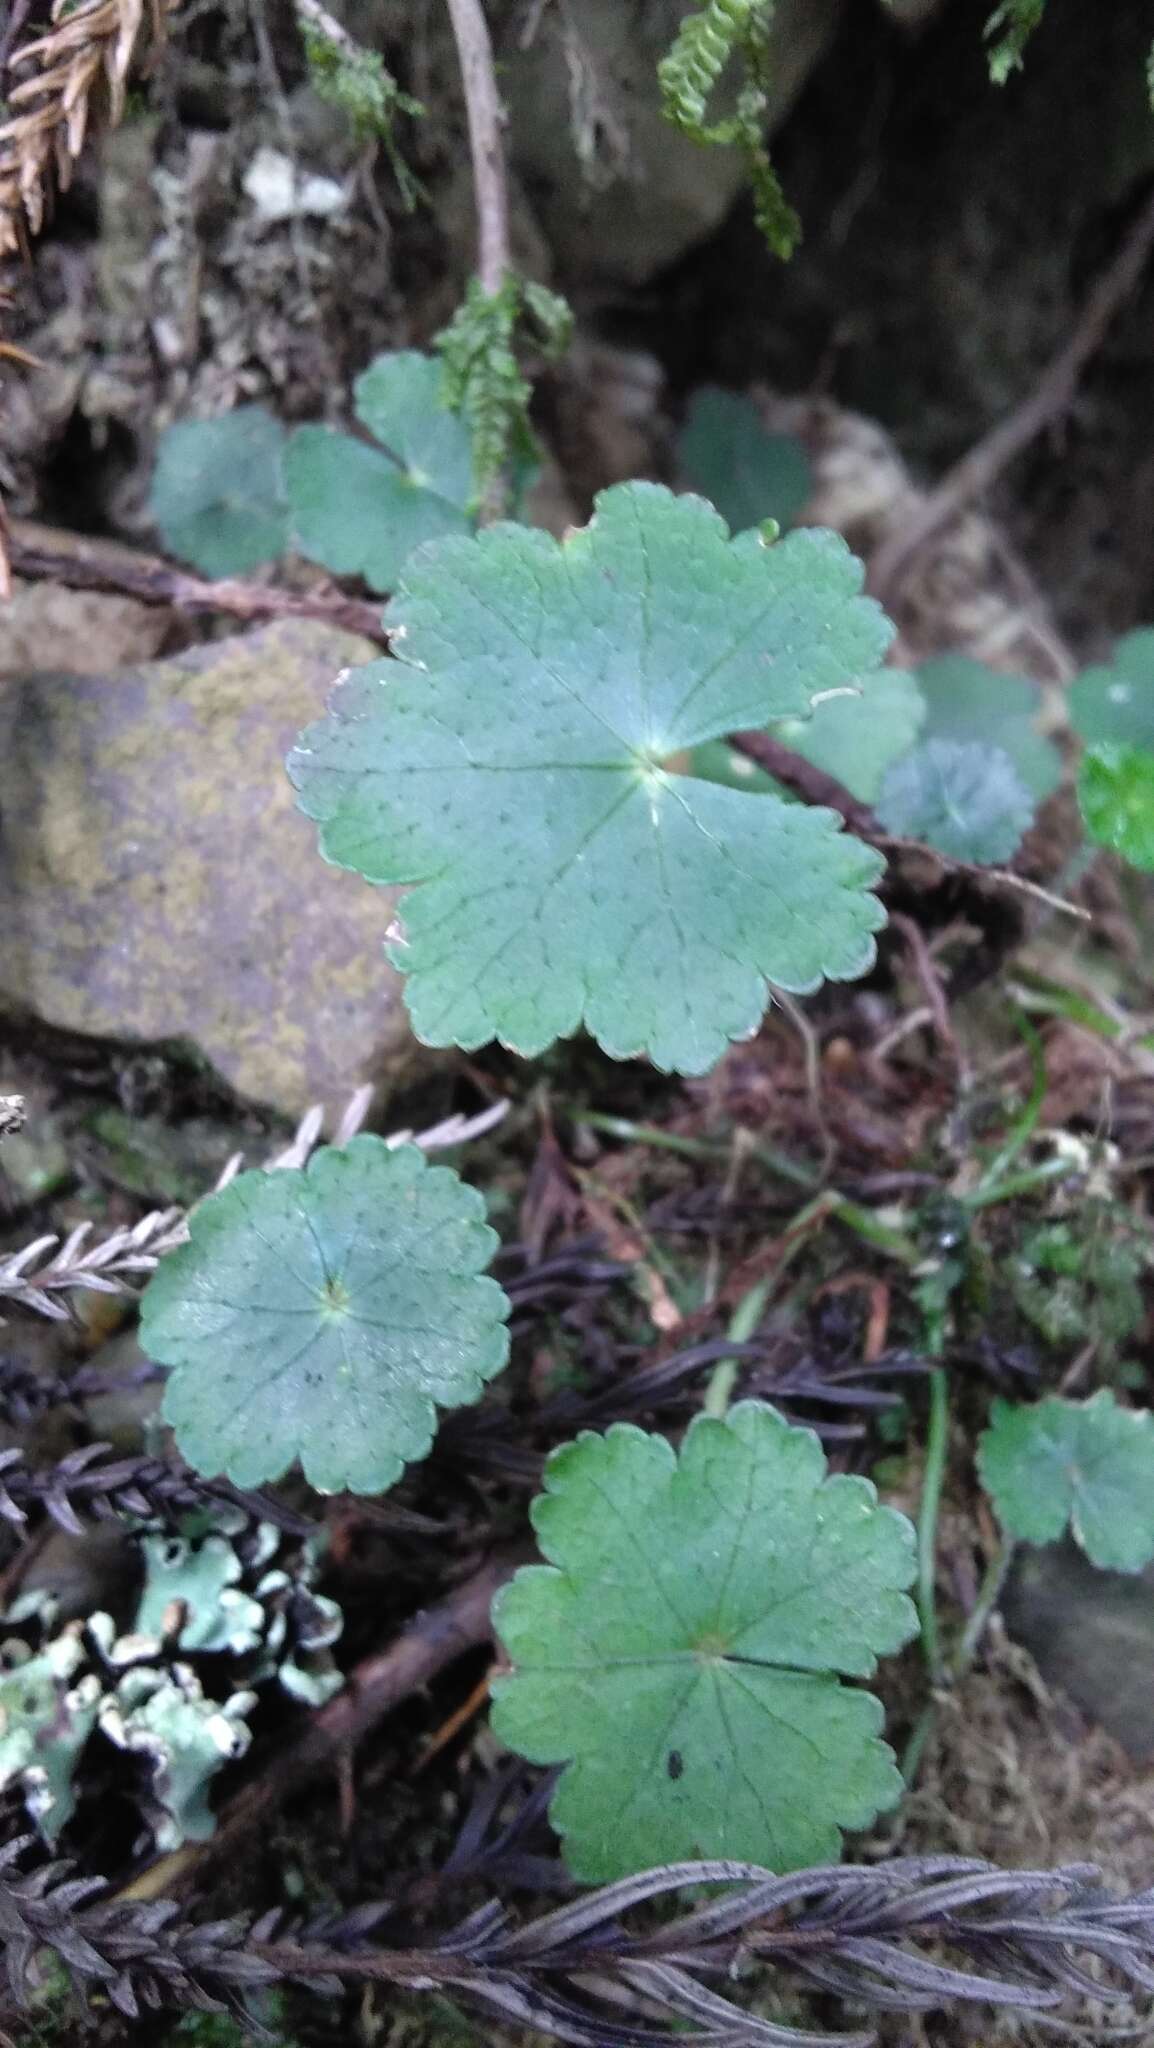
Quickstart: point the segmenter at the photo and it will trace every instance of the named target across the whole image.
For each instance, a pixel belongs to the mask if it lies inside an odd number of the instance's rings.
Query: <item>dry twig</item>
[[[208,582],[177,569],[160,558],[127,549],[111,550],[82,536],[24,521],[10,522],[8,549],[14,574],[32,580],[50,580],[65,587],[123,593],[149,604],[170,606],[191,612],[225,614],[244,620],[284,616],[317,618],[387,645],[379,605],[329,588],[303,592],[235,579]]]
[[[754,730],[730,734],[728,743],[808,802],[838,811],[853,834],[887,855],[907,853],[935,863],[943,872],[965,875],[981,883],[1013,890],[1081,921],[1090,922],[1090,913],[1083,907],[1070,902],[1008,867],[987,867],[957,859],[929,845],[884,832],[871,808],[857,800],[841,783],[765,732]]]
[[[1110,324],[1139,281],[1154,246],[1154,192],[1136,218],[1119,251],[1095,283],[1069,340],[1051,361],[1029,397],[976,444],[925,498],[913,518],[882,544],[870,566],[869,585],[883,600],[916,555],[948,522],[990,489],[1008,465],[1046,428],[1062,417],[1073,401],[1082,372],[1101,345]]]
[[[153,1270],[165,1252],[176,1247],[186,1236],[185,1212],[179,1208],[150,1212],[136,1224],[118,1229],[96,1244],[90,1244],[93,1222],[80,1223],[61,1244],[58,1234],[48,1233],[0,1262],[0,1297],[59,1321],[70,1321],[70,1309],[61,1296],[76,1290],[114,1295],[132,1292],[132,1282]]]
[[[481,0],[447,0],[459,60],[468,121],[478,228],[478,273],[483,290],[491,297],[499,294],[511,265],[508,194],[502,133],[504,114],[497,88],[491,40]]]
[[[365,1658],[349,1672],[344,1688],[313,1715],[303,1732],[271,1758],[269,1765],[225,1805],[212,1839],[204,1845],[194,1865],[198,1872],[228,1853],[302,1784],[333,1768],[377,1723],[459,1657],[490,1640],[492,1600],[517,1567],[532,1554],[528,1549],[497,1553],[441,1601],[419,1613],[410,1624],[388,1647]],[[182,1865],[181,1880],[186,1882],[194,1866],[190,1861]]]

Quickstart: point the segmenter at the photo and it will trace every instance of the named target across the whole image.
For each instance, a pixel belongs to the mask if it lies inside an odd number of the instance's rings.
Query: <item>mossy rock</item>
[[[293,1115],[315,1100],[336,1107],[362,1080],[391,1081],[415,1063],[418,1051],[383,944],[396,896],[326,865],[318,855],[314,828],[296,811],[282,761],[299,728],[318,716],[337,673],[380,652],[357,636],[309,620],[285,620],[112,676],[49,673],[12,677],[0,690],[0,1004],[54,1026],[106,1039],[187,1042],[243,1096]]]

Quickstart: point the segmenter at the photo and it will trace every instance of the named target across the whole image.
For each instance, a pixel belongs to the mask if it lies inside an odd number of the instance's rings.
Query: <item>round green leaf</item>
[[[716,507],[733,532],[741,532],[772,517],[783,529],[795,523],[811,493],[811,468],[801,443],[791,436],[770,433],[751,399],[716,387],[703,387],[693,396],[678,443],[678,453],[687,481]]]
[[[1052,1396],[1030,1406],[994,1401],[991,1425],[980,1438],[978,1460],[981,1477],[1006,1531],[1017,1540],[1040,1544],[1056,1541],[1068,1526],[1093,1563],[1104,1568],[1136,1573],[1154,1558],[1154,1418],[1149,1411],[1120,1409],[1111,1391],[1103,1389],[1084,1403]]]
[[[548,1566],[527,1566],[498,1597],[493,1618],[514,1671],[494,1684],[494,1727],[503,1742],[536,1763],[568,1763],[550,1809],[575,1876],[602,1882],[654,1864],[700,1857],[746,1859],[777,1871],[837,1859],[841,1827],[862,1828],[900,1796],[901,1778],[881,1734],[882,1710],[872,1694],[840,1684],[838,1674],[869,1677],[878,1655],[898,1649],[914,1632],[917,1618],[904,1590],[915,1573],[915,1533],[904,1516],[879,1505],[873,1485],[857,1477],[829,1477],[818,1439],[758,1402],[746,1402],[721,1421],[698,1416],[677,1456],[665,1439],[624,1424],[580,1437],[551,1456],[533,1518]]]
[[[462,415],[445,407],[443,392],[443,366],[441,360],[412,351],[380,354],[357,379],[354,386],[356,413],[365,426],[407,472],[410,481],[463,510],[469,503],[473,491],[471,437]]]
[[[925,738],[995,746],[1009,757],[1021,781],[1038,804],[1058,787],[1062,773],[1062,760],[1055,746],[1036,729],[1042,702],[1038,686],[1027,678],[995,670],[962,655],[948,654],[923,663],[914,673],[926,705]]]
[[[283,553],[288,544],[288,521],[282,474],[283,429],[279,421],[261,407],[251,405],[214,419],[181,421],[169,427],[161,437],[150,495],[150,511],[169,551],[213,579],[243,574]]]
[[[171,1370],[163,1410],[193,1468],[247,1486],[276,1478],[298,1457],[308,1480],[321,1491],[383,1492],[433,1442],[436,1404],[450,1407],[473,1401],[506,1361],[508,1301],[495,1281],[481,1276],[498,1241],[483,1219],[484,1200],[448,1167],[430,1167],[420,1150],[361,1135],[342,1148],[321,1148],[306,1168],[246,1173],[193,1210],[189,1241],[164,1259],[144,1292],[141,1333],[146,1354]]]
[[[1141,628],[1120,639],[1109,663],[1089,668],[1076,678],[1068,692],[1069,715],[1076,730],[1086,743],[1120,742],[1154,751],[1154,628]]]
[[[1010,859],[1034,817],[1034,801],[1010,759],[1000,747],[930,739],[919,744],[885,772],[876,808],[883,825],[894,834],[919,840],[958,860],[992,865]]]
[[[1154,871],[1154,752],[1122,742],[1108,741],[1088,748],[1079,766],[1078,795],[1084,822],[1092,838],[1143,871]]]
[[[422,543],[449,533],[467,532],[471,523],[463,510],[427,489],[385,453],[321,424],[298,427],[288,441],[284,465],[295,543],[301,553],[339,575],[360,575],[378,592],[394,589],[407,556]]]
[[[418,1035],[429,1044],[475,1048],[493,1037],[529,1056],[585,1024],[614,1057],[646,1052],[662,1068],[701,1073],[760,1022],[770,983],[799,993],[867,971],[884,914],[872,893],[881,859],[842,831],[833,814],[670,774],[664,764],[714,735],[806,712],[816,694],[878,666],[891,632],[877,605],[860,596],[861,568],[835,534],[803,531],[768,549],[754,532],[732,541],[710,506],[648,484],[629,484],[603,493],[592,524],[560,545],[541,532],[507,525],[420,551],[386,615],[398,660],[372,664],[341,679],[327,720],[305,732],[288,765],[305,811],[320,822],[323,854],[379,883],[416,884],[403,904],[404,935],[390,955],[408,977],[407,1000]]]

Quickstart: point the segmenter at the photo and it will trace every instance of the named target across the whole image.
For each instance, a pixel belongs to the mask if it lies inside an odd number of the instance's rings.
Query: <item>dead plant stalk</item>
[[[12,116],[0,127],[0,256],[19,253],[42,225],[53,182],[61,189],[67,188],[103,89],[107,125],[117,125],[123,113],[129,72],[145,30],[146,0],[54,0],[49,31],[18,47],[10,56],[8,70],[17,75],[29,70],[7,94]],[[176,0],[150,0],[150,33],[156,41]]]
[[[492,46],[481,0],[448,0],[448,9],[458,53],[468,121],[478,227],[478,272],[483,289],[491,297],[499,293],[510,265],[509,205],[502,133],[504,114],[497,87]]]

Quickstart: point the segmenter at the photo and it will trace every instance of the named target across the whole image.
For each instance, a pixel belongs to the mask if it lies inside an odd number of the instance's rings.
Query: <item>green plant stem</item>
[[[923,1263],[923,1253],[908,1235],[894,1226],[886,1224],[873,1212],[832,1191],[834,1203],[833,1213],[842,1224],[875,1249],[912,1269]]]
[[[584,1125],[627,1143],[637,1143],[679,1153],[687,1157],[704,1159],[729,1157],[730,1147],[726,1141],[694,1139],[626,1118],[587,1109],[583,1105],[569,1104],[570,1113]],[[767,1170],[803,1189],[810,1190],[818,1186],[819,1177],[816,1172],[770,1146],[756,1144],[749,1148],[748,1157],[756,1160]]]
[[[1027,1169],[984,1191],[975,1191],[971,1196],[961,1198],[966,1210],[976,1211],[999,1204],[1059,1179],[1068,1178],[1075,1169],[1068,1158],[1048,1160],[1035,1168]]]
[[[1126,1027],[1124,1023],[1097,1005],[1088,997],[1018,963],[1014,967],[1014,993],[1023,1009],[1042,1016],[1057,1016],[1078,1024],[1106,1040],[1115,1041],[1123,1037]],[[1154,1033],[1146,1032],[1130,1041],[1137,1047],[1147,1050],[1154,1049]]]
[[[983,1172],[975,1196],[975,1202],[1005,1180],[1009,1168],[1018,1157],[1034,1132],[1044,1100],[1047,1084],[1044,1050],[1039,1033],[1024,1013],[1019,1012],[1016,1021],[1030,1053],[1032,1079],[1029,1097],[1002,1145]]]
[[[998,1548],[986,1568],[974,1607],[967,1621],[950,1666],[951,1681],[956,1684],[969,1669],[991,1617],[999,1603],[1017,1547],[1015,1541],[1007,1535],[1003,1535]]]
[[[736,1344],[746,1344],[754,1333],[763,1313],[776,1273],[762,1279],[751,1287],[734,1310],[727,1332],[728,1339]],[[731,1402],[741,1362],[734,1358],[722,1358],[715,1366],[707,1387],[703,1403],[703,1414],[724,1421]]]
[[[948,1448],[949,1406],[947,1374],[943,1368],[937,1366],[929,1373],[930,1411],[925,1468],[918,1521],[918,1568],[917,1599],[923,1652],[932,1683],[940,1682],[943,1671],[939,1625],[936,1602],[936,1562],[938,1526]]]
[[[912,1788],[917,1778],[928,1741],[935,1723],[937,1706],[935,1699],[929,1699],[920,1711],[903,1751],[900,1764],[901,1774],[907,1790]]]
[[[912,1238],[898,1228],[885,1222],[875,1213],[833,1190],[826,1190],[815,1198],[822,1209],[875,1249],[912,1269],[921,1264],[924,1256]],[[576,1104],[569,1106],[571,1114],[588,1127],[628,1143],[638,1143],[701,1159],[729,1158],[729,1146],[721,1141],[692,1139],[624,1118],[586,1109]],[[774,1174],[810,1191],[817,1187],[818,1175],[776,1149],[759,1143],[750,1146],[745,1156]],[[790,1227],[791,1231],[811,1220],[811,1211],[806,1209]]]
[[[984,1574],[976,1602],[954,1653],[941,1677],[952,1687],[958,1685],[970,1668],[990,1620],[999,1603],[1017,1547],[1013,1540],[1004,1536]],[[907,1789],[915,1783],[925,1751],[936,1721],[938,1699],[935,1695],[927,1701],[918,1715],[904,1749],[900,1766]],[[937,1634],[935,1617],[932,1633]]]

